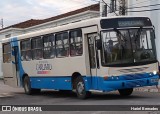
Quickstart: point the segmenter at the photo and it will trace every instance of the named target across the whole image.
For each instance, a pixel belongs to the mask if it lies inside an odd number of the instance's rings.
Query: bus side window
[[[21,60],[24,61],[30,61],[32,57],[30,56],[32,55],[31,52],[31,43],[30,39],[25,40],[21,41]]]
[[[33,59],[38,60],[42,59],[43,57],[43,40],[41,36],[38,37],[33,39],[32,40],[32,49]]]
[[[48,59],[56,57],[55,56],[55,47],[54,38],[54,34],[48,34],[50,35],[46,35],[42,38],[44,39],[43,44],[44,47],[43,52],[44,59]]]
[[[56,41],[56,56],[59,57],[64,57],[68,56],[69,48],[68,33],[69,32],[62,32],[64,33],[59,33],[55,35]]]
[[[82,37],[82,33],[81,29],[78,29],[70,31],[70,55],[73,56],[77,56],[82,55],[83,51]]]
[[[3,46],[3,62],[5,63],[9,63],[11,60],[11,44],[9,43],[5,44]]]

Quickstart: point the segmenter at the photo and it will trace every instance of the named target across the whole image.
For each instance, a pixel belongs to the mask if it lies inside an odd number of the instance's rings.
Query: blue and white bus
[[[17,87],[18,86],[23,87],[26,94],[33,94],[41,91],[41,89],[68,90],[73,90],[79,98],[83,99],[89,96],[92,91],[107,92],[117,90],[119,91],[120,95],[125,96],[131,95],[133,91],[133,88],[147,86],[158,85],[158,62],[156,57],[155,36],[154,28],[149,18],[145,17],[105,17],[103,18],[95,18],[81,21],[43,30],[33,32],[5,39],[2,40],[3,50],[3,71],[5,84]]]

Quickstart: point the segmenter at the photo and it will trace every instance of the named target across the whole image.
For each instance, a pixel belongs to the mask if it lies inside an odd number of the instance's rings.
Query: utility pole
[[[107,14],[104,2],[101,0],[100,1],[100,17],[104,17],[106,14],[107,16]]]
[[[3,24],[3,18],[2,18],[0,23],[2,30],[3,28],[4,25]]]
[[[119,15],[126,15],[126,0],[119,0]]]
[[[109,13],[112,13],[116,15],[117,17],[118,15],[116,12],[116,0],[109,0],[111,1],[107,0],[100,0],[100,16],[103,17],[107,17],[108,12]],[[109,3],[105,2],[107,1],[111,2]],[[112,2],[112,6],[111,4]],[[109,4],[111,5],[108,5]]]

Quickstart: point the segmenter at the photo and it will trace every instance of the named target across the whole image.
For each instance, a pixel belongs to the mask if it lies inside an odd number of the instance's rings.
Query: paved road
[[[133,92],[133,94],[131,96],[127,97],[122,97],[117,93],[119,92],[112,92],[103,94],[99,94],[97,93],[92,95],[90,99],[84,100],[77,99],[76,95],[73,93],[67,93],[50,90],[44,90],[39,94],[30,96],[24,94],[23,88],[13,88],[6,85],[5,86],[1,80],[0,82],[0,105],[123,105],[160,105],[160,93],[140,92]],[[90,112],[89,113],[96,114],[104,114],[107,112],[99,111],[97,112]],[[160,112],[149,112],[150,114],[155,113],[160,114]],[[74,113],[74,112],[64,112],[67,114]],[[138,112],[133,112],[129,114],[136,113]],[[122,113],[123,114],[123,112],[117,112],[121,114]],[[76,112],[81,114],[82,112]],[[88,112],[83,112],[84,113],[88,113]],[[58,112],[56,113],[60,113],[62,112]],[[47,111],[46,114],[48,113]]]

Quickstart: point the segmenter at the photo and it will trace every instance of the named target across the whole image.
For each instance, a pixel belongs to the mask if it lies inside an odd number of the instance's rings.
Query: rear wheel
[[[128,88],[130,89],[122,89],[118,90],[121,96],[128,96],[132,94],[133,90],[133,88]]]
[[[87,98],[92,94],[88,91],[86,91],[84,82],[82,77],[80,75],[78,78],[77,76],[76,83],[76,93],[78,98],[83,99]]]
[[[23,82],[25,83],[23,85],[25,93],[28,95],[39,93],[40,93],[41,90],[39,89],[35,89],[31,88],[30,78],[27,76],[26,75]]]

